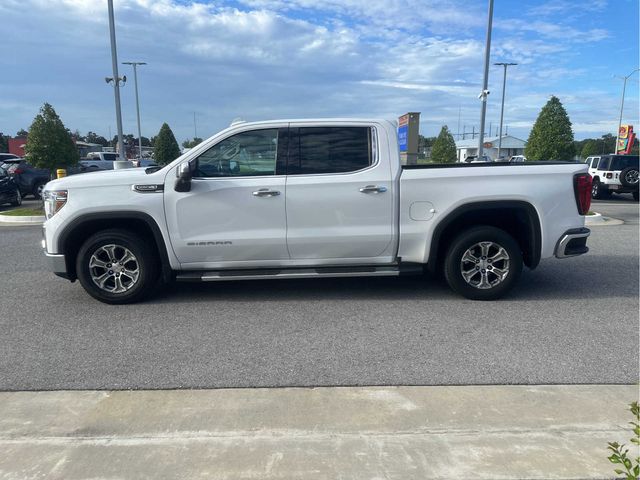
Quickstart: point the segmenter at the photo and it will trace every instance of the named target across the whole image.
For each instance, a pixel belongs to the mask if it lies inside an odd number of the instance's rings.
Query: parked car
[[[22,196],[32,195],[35,199],[40,199],[45,185],[50,179],[50,174],[48,170],[44,169],[39,169],[30,165],[22,158],[5,160],[4,167],[7,172],[14,180],[19,187]]]
[[[52,272],[74,282],[77,278],[89,294],[103,302],[116,304],[137,301],[155,290],[159,281],[216,281],[315,277],[388,276],[442,271],[451,289],[470,299],[487,300],[503,297],[516,283],[524,265],[535,269],[541,258],[577,256],[588,252],[585,219],[590,203],[591,179],[585,165],[552,162],[401,165],[395,123],[382,120],[313,120],[236,123],[165,166],[70,176],[47,183],[45,194],[44,250]]]
[[[467,156],[464,160],[465,163],[482,163],[493,162],[493,160],[487,155],[483,155],[481,159],[479,159],[477,155],[473,155]]]
[[[588,157],[585,162],[588,166],[588,171],[593,180],[592,189],[592,197],[598,199],[607,197],[612,193],[632,193],[634,199],[639,200],[639,168],[640,164],[638,155],[615,155],[611,154]]]
[[[119,159],[118,153],[110,152],[89,152],[86,158],[80,160],[80,165],[82,169],[87,171],[104,170],[114,170],[113,162]]]
[[[508,161],[512,163],[520,163],[528,161],[524,155],[513,155],[515,156],[511,156]]]
[[[18,206],[22,204],[22,196],[19,187],[4,169],[0,167],[0,205],[7,204]]]
[[[16,155],[9,153],[0,153],[0,164],[7,160],[17,159],[22,158],[17,155]]]

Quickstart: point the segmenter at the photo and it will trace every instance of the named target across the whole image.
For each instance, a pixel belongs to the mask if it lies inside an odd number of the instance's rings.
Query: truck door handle
[[[280,195],[280,191],[271,190],[267,188],[262,188],[260,189],[252,192],[252,195],[259,197],[272,197]]]
[[[387,188],[383,186],[369,185],[366,186],[361,188],[358,190],[362,193],[372,193],[376,194],[379,193],[383,193],[387,191]]]

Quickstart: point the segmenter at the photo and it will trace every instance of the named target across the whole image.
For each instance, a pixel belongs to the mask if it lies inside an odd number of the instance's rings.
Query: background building
[[[500,155],[506,159],[515,155],[524,155],[524,149],[526,145],[526,141],[509,135],[502,136],[502,142]],[[459,140],[456,143],[457,153],[459,162],[463,162],[468,156],[477,156],[478,144],[478,139],[470,138],[471,139]],[[499,136],[485,138],[484,146],[484,154],[489,156],[492,160],[496,160],[498,156],[498,146]]]

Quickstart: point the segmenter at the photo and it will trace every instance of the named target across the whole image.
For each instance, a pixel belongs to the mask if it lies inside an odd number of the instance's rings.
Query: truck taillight
[[[586,215],[589,210],[591,202],[592,176],[587,173],[582,173],[574,175],[574,192],[578,211],[580,215]]]

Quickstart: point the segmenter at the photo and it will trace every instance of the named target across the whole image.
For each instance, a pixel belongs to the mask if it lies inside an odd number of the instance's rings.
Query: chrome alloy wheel
[[[639,179],[639,171],[637,170],[629,170],[625,175],[625,179],[628,184],[630,185],[634,185],[638,183]]]
[[[89,261],[89,268],[91,277],[93,281],[100,289],[110,293],[124,293],[131,289],[137,282],[140,275],[140,266],[138,261],[134,254],[128,249],[120,245],[112,244],[108,244],[100,247],[94,251]]]
[[[476,243],[468,249],[467,249],[461,259],[460,266],[462,276],[466,283],[478,289],[489,289],[494,287],[501,283],[507,276],[509,272],[510,258],[506,250],[498,244],[490,241]]]

